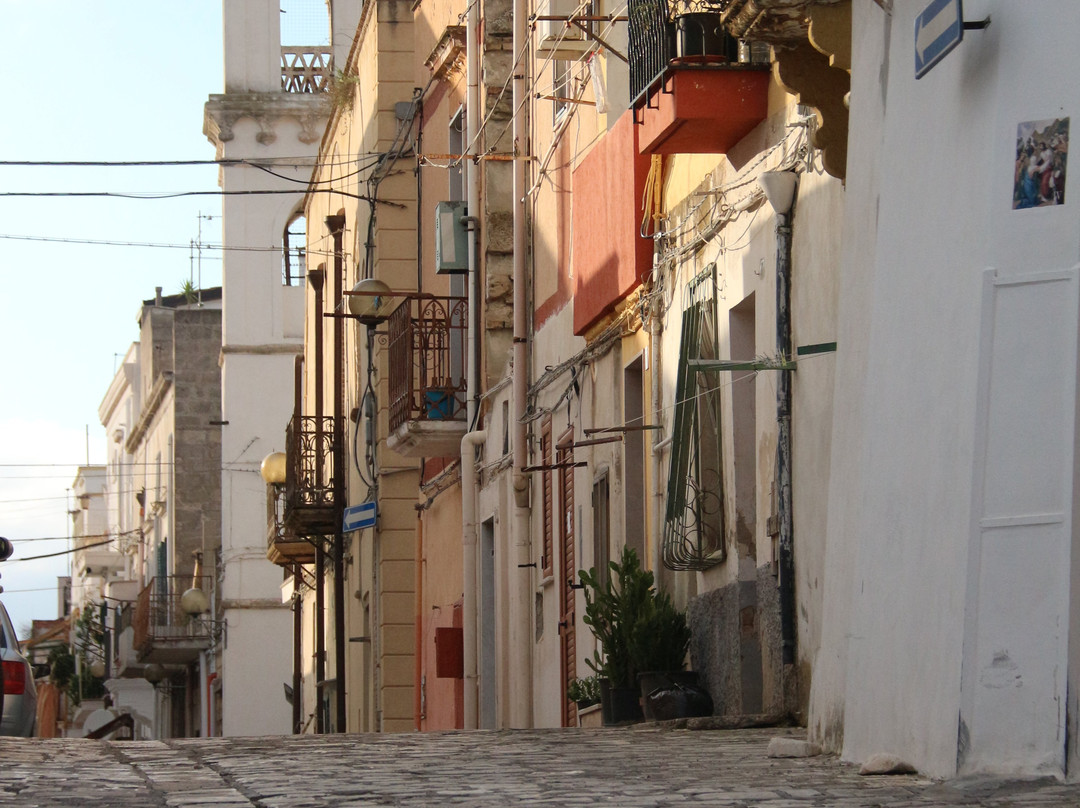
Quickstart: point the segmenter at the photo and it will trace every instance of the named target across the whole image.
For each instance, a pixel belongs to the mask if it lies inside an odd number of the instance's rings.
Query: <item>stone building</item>
[[[220,697],[211,687],[219,669],[222,641],[218,571],[220,567],[221,465],[220,427],[215,418],[220,397],[221,289],[202,290],[199,301],[179,295],[162,296],[159,289],[156,297],[145,301],[139,311],[140,340],[131,346],[98,411],[108,436],[109,457],[104,469],[105,530],[112,550],[120,559],[98,590],[83,597],[82,607],[96,609],[106,604],[105,674],[115,709],[134,712],[139,737],[180,737],[212,734],[220,724]],[[92,549],[88,548],[73,589],[94,581]],[[186,608],[181,596],[196,589],[199,609]]]

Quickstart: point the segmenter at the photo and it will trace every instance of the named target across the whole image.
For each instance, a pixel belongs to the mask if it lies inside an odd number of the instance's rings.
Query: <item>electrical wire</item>
[[[112,246],[146,248],[181,249],[186,250],[196,249],[229,252],[265,252],[276,253],[284,251],[282,246],[255,247],[251,246],[232,246],[214,243],[210,244],[189,243],[145,242],[101,239],[85,239],[66,237],[8,234],[0,234],[0,240],[28,241],[38,243],[59,243],[98,246]],[[305,250],[306,255],[332,256],[332,252],[309,250]],[[222,260],[221,256],[204,256],[203,260]]]
[[[233,191],[219,190],[168,192],[73,192],[69,191],[59,192],[27,191],[0,192],[0,197],[15,198],[111,198],[145,200],[156,200],[198,196],[244,196],[296,194],[296,189],[251,189]],[[370,199],[365,196],[330,188],[309,188],[307,193],[325,193],[336,194],[360,200],[388,204],[397,204],[381,200]]]
[[[162,167],[206,165],[229,166],[249,165],[255,167],[261,167],[265,164],[283,167],[310,168],[316,165],[351,165],[355,162],[352,158],[334,163],[330,161],[318,162],[310,156],[297,156],[295,157],[279,157],[256,161],[249,158],[141,161],[26,161],[0,160],[0,167]],[[359,153],[358,157],[378,156],[379,152]]]
[[[112,544],[113,540],[107,540],[61,551],[22,558],[16,558],[10,559],[3,563],[8,564],[12,564],[21,562],[38,560],[68,555],[85,550]]]

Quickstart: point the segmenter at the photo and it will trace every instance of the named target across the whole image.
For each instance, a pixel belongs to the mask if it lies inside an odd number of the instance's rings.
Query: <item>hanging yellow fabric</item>
[[[640,230],[641,236],[648,236],[655,232],[657,221],[663,217],[662,206],[663,180],[663,156],[655,153],[651,158],[650,169],[645,181],[642,200],[643,217],[641,223]],[[651,232],[648,230],[651,218],[653,226]]]

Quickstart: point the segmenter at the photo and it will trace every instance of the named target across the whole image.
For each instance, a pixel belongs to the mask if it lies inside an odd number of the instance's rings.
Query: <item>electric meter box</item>
[[[439,202],[436,207],[435,224],[435,261],[437,274],[459,274],[468,272],[468,242],[469,234],[464,219],[467,215],[467,206],[465,201]]]

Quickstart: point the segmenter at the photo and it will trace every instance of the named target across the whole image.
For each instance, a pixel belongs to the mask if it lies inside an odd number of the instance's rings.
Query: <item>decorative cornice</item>
[[[812,136],[813,145],[821,151],[824,168],[829,174],[842,180],[846,177],[846,164],[849,116],[847,103],[850,86],[851,39],[851,0],[840,0],[840,2],[816,4],[804,9],[809,24],[806,38],[783,45],[773,45],[773,72],[777,81],[798,98],[799,102],[816,110],[818,122]]]
[[[436,79],[445,80],[454,74],[461,74],[465,71],[466,48],[466,30],[464,26],[458,25],[448,25],[444,30],[442,35],[425,62],[425,63]]]
[[[210,141],[220,148],[222,144],[235,139],[234,128],[237,122],[246,118],[253,119],[260,128],[255,140],[264,146],[273,143],[277,137],[276,126],[282,119],[294,119],[300,124],[301,130],[298,139],[305,144],[317,143],[320,139],[331,111],[330,101],[326,93],[228,93],[211,95],[204,108],[204,133]]]
[[[779,44],[792,43],[806,38],[809,25],[808,14],[812,7],[848,2],[850,0],[729,0],[723,7],[722,14],[723,24],[735,38]]]
[[[225,356],[229,354],[248,355],[303,355],[304,347],[303,343],[299,341],[295,343],[258,344],[247,345],[243,344],[231,344],[223,345],[219,354],[219,367],[224,365]]]

